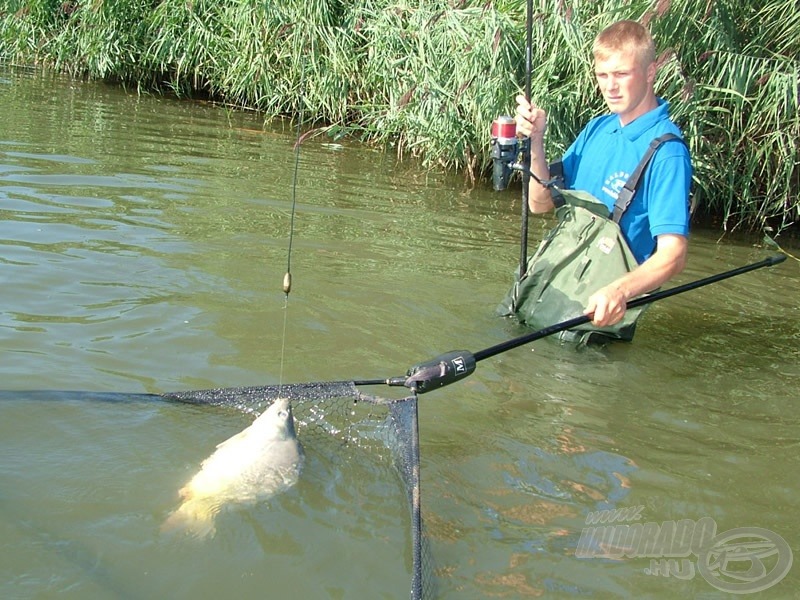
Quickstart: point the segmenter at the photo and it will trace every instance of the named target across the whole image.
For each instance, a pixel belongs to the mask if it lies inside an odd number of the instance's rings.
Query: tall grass
[[[1,0],[0,5],[0,60],[7,63],[35,64],[79,75],[118,81],[148,89],[170,89],[181,95],[206,94],[220,101],[262,111],[267,119],[284,114],[327,129],[330,136],[350,135],[422,158],[425,163],[462,171],[475,180],[488,174],[488,129],[493,117],[512,110],[513,96],[524,87],[525,0]],[[701,212],[720,218],[725,228],[787,227],[800,218],[798,140],[800,136],[800,15],[795,0],[596,0],[534,0],[531,88],[534,100],[549,111],[548,149],[553,157],[564,149],[587,120],[604,109],[593,78],[590,50],[595,32],[616,19],[633,17],[649,25],[659,47],[658,93],[670,100],[672,114],[687,134],[695,163],[695,199]]]

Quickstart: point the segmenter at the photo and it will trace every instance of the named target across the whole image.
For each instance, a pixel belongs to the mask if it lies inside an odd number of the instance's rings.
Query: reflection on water
[[[205,104],[126,94],[117,88],[7,70],[0,84],[5,109],[0,114],[0,376],[3,389],[72,389],[137,393],[320,380],[401,376],[410,365],[454,349],[481,350],[524,332],[514,324],[493,317],[494,308],[510,284],[518,253],[518,190],[500,194],[467,187],[460,177],[430,172],[357,144],[312,138],[301,149],[292,261],[293,289],[287,303],[280,286],[287,266],[294,154],[291,124],[263,127],[258,117]],[[798,419],[794,407],[799,373],[798,264],[789,262],[659,302],[648,310],[632,344],[576,352],[547,339],[482,361],[472,377],[421,397],[423,507],[442,597],[724,597],[703,579],[646,576],[649,559],[577,559],[574,554],[589,511],[641,505],[646,522],[713,517],[722,531],[749,526],[771,529],[798,551]],[[154,534],[161,519],[173,507],[175,490],[215,444],[243,427],[242,414],[135,402],[123,405],[26,402],[24,395],[0,405],[0,596],[28,598],[61,595],[84,598],[222,595],[257,597],[284,588],[304,597],[406,597],[408,574],[397,570],[398,549],[407,546],[407,516],[397,480],[359,460],[331,467],[328,451],[314,454],[298,488],[278,501],[226,519],[224,533],[208,546],[166,549]],[[767,250],[700,231],[693,233],[688,268],[678,284],[762,259]],[[788,597],[800,582],[796,569],[763,597]],[[536,240],[552,221],[534,216],[530,236]]]

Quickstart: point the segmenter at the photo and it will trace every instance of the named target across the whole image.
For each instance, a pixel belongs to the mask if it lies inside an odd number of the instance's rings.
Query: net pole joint
[[[468,376],[474,372],[476,367],[476,358],[471,352],[463,350],[448,352],[428,361],[413,366],[408,370],[407,375],[402,384],[419,394],[443,387]]]

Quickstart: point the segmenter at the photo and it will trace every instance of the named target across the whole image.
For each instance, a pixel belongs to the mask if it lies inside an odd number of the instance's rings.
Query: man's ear
[[[654,83],[656,75],[657,67],[655,62],[653,62],[648,65],[646,73],[647,73],[647,80],[650,84]]]

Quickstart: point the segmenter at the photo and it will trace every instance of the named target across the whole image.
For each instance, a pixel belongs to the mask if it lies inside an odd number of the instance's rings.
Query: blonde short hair
[[[655,62],[655,47],[653,39],[648,29],[636,21],[628,20],[621,20],[611,25],[599,33],[595,39],[593,47],[593,53],[595,60],[601,60],[607,58],[611,53],[626,52],[634,53],[644,67]]]

